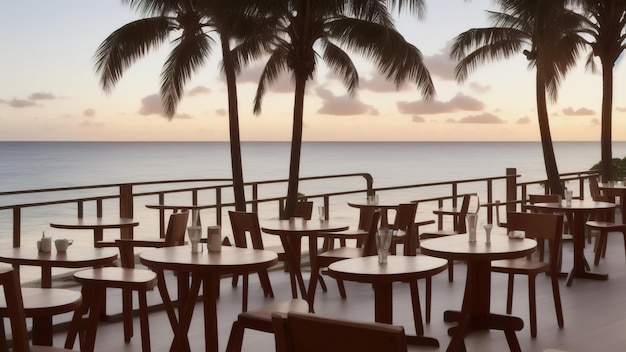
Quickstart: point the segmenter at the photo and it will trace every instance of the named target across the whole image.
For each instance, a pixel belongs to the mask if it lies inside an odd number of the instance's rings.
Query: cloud
[[[595,118],[591,119],[591,125],[594,126],[599,126],[601,124],[599,119],[598,118]]]
[[[528,117],[521,117],[523,118],[519,118],[516,122],[516,124],[530,124],[530,118]]]
[[[187,96],[192,96],[205,95],[210,93],[211,92],[210,88],[203,86],[196,86],[188,92]]]
[[[185,113],[177,113],[179,114],[175,114],[174,118],[179,119],[191,119],[194,117],[190,115]]]
[[[447,80],[455,80],[454,70],[456,63],[452,61],[449,57],[451,50],[453,44],[452,41],[448,41],[445,46],[445,47],[441,49],[439,53],[429,56],[424,56],[423,61],[431,75],[436,76],[442,79]]]
[[[472,124],[501,124],[505,123],[505,121],[494,115],[490,113],[482,113],[484,114],[466,116],[458,121],[459,123]]]
[[[12,100],[7,103],[12,107],[17,108],[23,108],[27,107],[38,106],[38,104],[32,101],[14,98]]]
[[[94,122],[89,120],[85,120],[78,124],[78,126],[83,127],[88,127],[86,128],[95,127],[101,127],[105,125],[104,122]]]
[[[317,110],[320,114],[345,116],[352,115],[361,115],[365,114],[372,115],[378,115],[379,113],[377,109],[370,105],[365,104],[358,100],[347,95],[339,96],[335,96],[330,90],[320,87],[315,90],[318,96],[323,100],[321,108]]]
[[[30,100],[52,100],[56,99],[55,95],[51,94],[53,93],[38,92],[34,92],[36,93],[32,93],[28,98]]]
[[[593,110],[586,108],[580,108],[576,110],[575,110],[571,107],[569,107],[562,110],[563,114],[567,116],[584,116],[595,115],[595,113]]]
[[[620,112],[626,112],[626,107],[616,107],[616,110]]]
[[[228,112],[226,111],[228,110],[221,108],[223,109],[218,109],[214,112],[219,116],[226,116]]]
[[[412,118],[412,122],[419,123],[425,122],[425,119],[423,117],[419,116],[413,116]]]
[[[456,123],[456,121],[454,119],[450,118],[449,118],[444,122],[449,123]]]
[[[474,82],[470,83],[470,89],[475,92],[480,93],[485,93],[491,90],[491,86],[487,85],[482,85],[478,83]]]
[[[139,115],[151,115],[156,114],[163,115],[164,111],[162,104],[160,94],[152,94],[142,98],[141,103],[141,107],[139,111]]]
[[[359,88],[363,90],[368,90],[373,92],[382,93],[397,92],[397,91],[410,89],[409,84],[405,83],[398,87],[392,82],[388,80],[383,76],[379,74],[375,73],[371,79],[361,78],[359,80]]]
[[[402,101],[397,103],[400,112],[406,114],[436,114],[449,113],[459,111],[480,111],[485,108],[485,104],[482,102],[470,96],[467,96],[459,92],[456,96],[447,102],[436,101],[426,102],[422,101],[406,102]]]
[[[295,89],[295,85],[291,78],[292,77],[291,72],[287,71],[280,75],[267,87],[269,91],[276,93],[293,93]],[[259,63],[243,70],[237,79],[237,83],[250,83],[255,85],[258,85],[264,67],[264,63]],[[314,80],[307,81],[307,89],[315,85]],[[226,81],[224,75],[222,75],[222,81]]]
[[[87,109],[83,111],[83,116],[88,117],[92,117],[96,115],[96,113],[94,109],[90,108]]]

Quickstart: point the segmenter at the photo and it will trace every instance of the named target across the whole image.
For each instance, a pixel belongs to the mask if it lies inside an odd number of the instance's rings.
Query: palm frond
[[[359,83],[359,76],[355,65],[346,52],[326,39],[323,39],[319,42],[322,44],[323,52],[322,56],[324,60],[335,74],[340,77],[340,78],[346,87],[350,95],[354,97],[354,95]]]
[[[175,115],[177,105],[184,92],[184,85],[191,77],[192,73],[199,69],[211,53],[212,39],[201,32],[197,32],[192,35],[184,35],[177,40],[178,44],[173,49],[166,61],[161,76],[161,95],[164,109],[167,117],[171,118]]]
[[[152,49],[156,48],[164,42],[167,38],[168,34],[175,26],[171,18],[161,16],[150,18],[142,19],[126,24],[115,31],[104,40],[97,49],[94,56],[96,73],[100,76],[100,83],[104,91],[109,93],[122,76],[125,70],[131,66],[134,62],[146,54]]]
[[[257,115],[261,113],[261,107],[262,99],[266,93],[266,87],[276,80],[279,76],[288,71],[288,49],[283,46],[278,46],[273,52],[266,64],[262,72],[255,96],[254,101],[254,107],[253,111]]]

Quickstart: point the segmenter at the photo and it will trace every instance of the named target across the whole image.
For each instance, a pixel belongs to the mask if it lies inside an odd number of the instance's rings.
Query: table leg
[[[172,344],[170,348],[170,352],[190,351],[190,347],[187,334],[190,326],[196,301],[199,294],[200,287],[203,280],[196,274],[192,274],[192,281],[188,296],[185,302],[179,301],[179,316],[178,329],[174,331],[175,335]]]
[[[584,278],[598,280],[608,280],[608,274],[600,274],[587,271],[586,266],[586,259],[584,255],[584,249],[585,245],[584,240],[584,235],[586,214],[582,213],[578,214],[574,214],[573,212],[566,212],[568,221],[571,225],[570,229],[572,233],[573,239],[574,263],[572,271],[571,271],[567,280],[567,286],[571,286],[574,277],[579,278]]]
[[[53,340],[53,335],[52,326],[53,320],[52,316],[46,316],[44,317],[33,317],[33,345],[52,346]],[[40,286],[43,288],[51,288],[52,286],[51,266],[41,265],[41,282]],[[17,266],[17,270],[19,270],[19,266]]]
[[[302,298],[308,298],[301,270],[301,241],[302,237],[299,235],[286,235],[284,236],[280,236],[285,252],[286,258],[289,262],[290,279],[292,284],[292,294],[293,298],[297,298],[298,296],[296,285],[297,282]],[[296,283],[293,282],[295,279]]]
[[[219,288],[219,276],[208,273],[203,279],[203,297],[204,313],[205,335],[206,352],[218,352],[218,335],[217,312],[217,302],[216,304]]]

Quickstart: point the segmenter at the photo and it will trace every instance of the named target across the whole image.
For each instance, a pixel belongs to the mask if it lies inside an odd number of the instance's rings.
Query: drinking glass
[[[483,224],[484,230],[485,228],[486,240],[485,244],[490,244],[490,237],[493,226],[492,224]]]
[[[476,213],[468,213],[466,216],[466,224],[470,242],[475,242],[476,240],[476,230],[477,226],[478,214]]]
[[[325,207],[323,206],[318,206],[319,220],[321,221],[325,220]]]
[[[573,191],[569,190],[565,190],[566,205],[567,207],[571,207],[572,203]]]
[[[387,263],[387,258],[391,242],[392,235],[388,228],[381,227],[377,233],[376,239],[378,259],[378,264],[383,264]]]
[[[194,253],[198,253],[202,252],[202,247],[200,243],[202,233],[202,229],[201,226],[189,226],[191,227],[187,227],[187,231],[189,239],[191,243],[191,252]]]

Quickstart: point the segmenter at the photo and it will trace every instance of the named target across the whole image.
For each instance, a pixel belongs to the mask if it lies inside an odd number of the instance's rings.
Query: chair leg
[[[237,319],[232,326],[231,331],[227,345],[226,352],[241,352],[243,340],[244,332],[244,328],[240,322]]]
[[[238,283],[238,276],[237,274],[233,274],[232,279],[232,284],[231,282],[232,287],[237,287]]]
[[[147,301],[146,292],[147,291],[143,290],[138,292],[139,304],[140,323],[142,346],[142,352],[151,352],[150,339],[149,325],[148,312],[148,306]]]
[[[337,280],[337,284],[340,295],[342,299],[346,299],[347,297],[343,280]]]
[[[265,297],[275,298],[274,297],[274,295],[273,291],[267,270],[263,270],[258,272],[259,279],[263,289]]]
[[[321,287],[323,292],[327,292],[327,286],[323,277],[323,276],[320,275],[318,278],[320,286]]]
[[[425,293],[426,299],[426,305],[425,312],[426,318],[425,316],[426,323],[430,323],[431,318],[432,298],[432,277],[427,277],[426,280],[426,295]]]
[[[247,311],[248,299],[249,279],[249,275],[246,273],[247,274],[243,274],[243,282],[242,307],[242,312],[246,312]]]
[[[507,314],[511,314],[512,312],[512,301],[513,297],[514,281],[514,275],[512,274],[508,274],[507,298],[506,309]]]
[[[87,324],[85,336],[83,345],[81,347],[81,352],[93,352],[95,344],[98,323],[100,318],[100,314],[106,294],[106,288],[94,288],[92,298],[90,302],[89,312],[89,316]]]
[[[413,313],[414,322],[417,335],[423,335],[424,333],[421,310],[417,280],[409,281],[410,288]]]
[[[130,342],[133,335],[133,318],[132,295],[132,290],[124,289],[122,293],[122,303],[124,334],[124,338],[126,343]]]
[[[594,265],[599,265],[599,261],[603,251],[606,249],[606,240],[607,236],[606,232],[602,231],[598,234],[598,236],[596,240],[596,245],[594,259]]]
[[[448,278],[449,282],[453,282],[454,278],[454,261],[452,260],[448,260]]]
[[[558,327],[563,327],[564,326],[564,322],[562,306],[561,301],[559,284],[558,277],[554,276],[551,278],[552,284],[553,297],[554,299],[555,305],[555,309],[557,317]]]
[[[530,315],[530,319],[531,337],[536,337],[537,333],[537,325],[536,302],[535,279],[535,275],[529,275],[528,279],[529,303]]]

